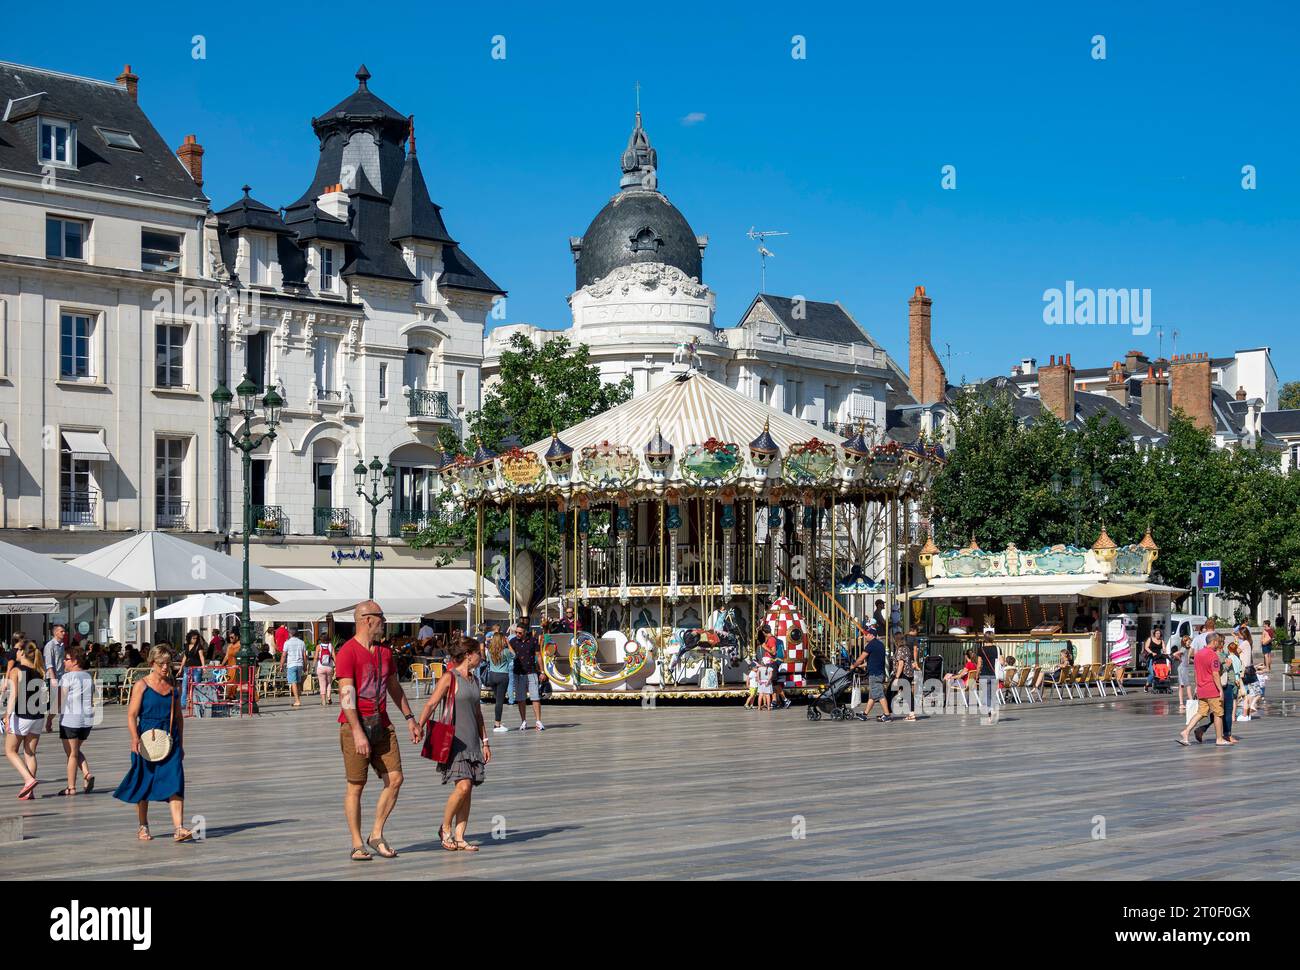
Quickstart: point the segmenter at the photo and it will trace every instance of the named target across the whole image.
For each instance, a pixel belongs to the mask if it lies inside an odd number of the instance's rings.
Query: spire
[[[355,76],[358,81],[358,89],[364,91],[368,91],[367,83],[370,77],[372,76],[364,64],[361,64],[356,73]]]
[[[416,154],[416,144],[414,114],[408,116],[408,155],[413,156]]]
[[[623,174],[620,184],[620,189],[639,188],[653,190],[657,189],[657,151],[651,146],[649,138],[642,125],[642,117],[638,106],[635,118],[635,126],[629,138],[628,145],[621,157],[621,169]]]

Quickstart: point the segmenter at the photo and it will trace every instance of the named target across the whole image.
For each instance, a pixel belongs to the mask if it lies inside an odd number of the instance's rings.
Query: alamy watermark
[[[1143,336],[1149,333],[1152,327],[1151,289],[1147,288],[1096,289],[1076,286],[1074,280],[1067,280],[1063,288],[1050,288],[1043,291],[1043,321],[1049,325],[1087,325],[1131,327],[1134,335]]]

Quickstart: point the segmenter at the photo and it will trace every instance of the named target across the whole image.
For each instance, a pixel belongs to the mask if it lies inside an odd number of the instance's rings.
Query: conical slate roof
[[[769,423],[765,422],[762,432],[755,439],[749,443],[749,447],[752,452],[775,455],[779,453],[779,448],[771,435],[770,430]]]
[[[674,452],[674,448],[672,444],[663,437],[660,427],[656,426],[655,433],[645,447],[644,451],[648,457],[661,456],[666,456],[671,457]]]
[[[626,403],[560,432],[565,442],[577,449],[607,441],[613,444],[634,447],[636,442],[647,441],[658,429],[666,440],[678,443],[679,448],[703,443],[711,437],[724,442],[749,443],[767,427],[771,440],[781,449],[816,438],[833,445],[842,445],[842,438],[745,396],[696,371],[689,371]],[[553,440],[549,437],[528,446],[528,450],[543,456]]]
[[[572,455],[574,449],[561,440],[558,436],[553,433],[550,441],[550,445],[543,457],[548,461],[564,459]]]
[[[863,456],[869,456],[871,451],[870,445],[865,439],[863,430],[860,425],[856,434],[845,443],[843,447],[846,453],[851,453]]]

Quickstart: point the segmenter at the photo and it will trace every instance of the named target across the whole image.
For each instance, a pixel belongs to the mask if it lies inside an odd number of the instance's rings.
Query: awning
[[[475,572],[469,568],[421,566],[375,568],[375,599],[384,611],[389,622],[416,622],[425,617],[463,620],[465,615],[465,599],[474,595]],[[352,616],[346,608],[369,598],[369,569],[356,567],[280,568],[277,572],[320,587],[321,592],[303,593],[271,591],[282,607],[291,608],[301,601],[335,599],[346,602],[322,613],[332,613],[336,620],[351,622]],[[499,615],[506,615],[507,608],[490,583],[481,579],[485,607],[500,604]],[[258,614],[260,619],[271,614]]]
[[[254,619],[258,622],[314,622],[322,620],[331,615],[346,612],[348,622],[352,620],[351,610],[361,600],[354,597],[344,598],[315,598],[290,601],[267,606],[258,611]]]
[[[103,442],[97,433],[87,432],[64,431],[62,434],[69,456],[74,459],[97,462],[108,462],[110,456]]]
[[[10,457],[12,452],[10,445],[3,431],[0,431],[0,457]]]
[[[1131,598],[1149,592],[1186,592],[1186,590],[1143,582],[1098,582],[1094,577],[1085,577],[1071,581],[1034,580],[1016,581],[1016,577],[996,577],[992,581],[956,583],[930,586],[909,594],[911,599],[937,599],[979,597],[1074,595],[1095,599]]]
[[[376,598],[384,612],[386,623],[418,623],[427,616],[432,616],[440,610],[461,605],[461,614],[463,618],[463,597],[449,597],[405,599],[384,597],[380,598],[377,590]],[[333,616],[336,622],[353,622],[354,616],[352,608],[333,612]]]
[[[43,614],[55,613],[60,607],[55,599],[35,598],[2,598],[0,602],[0,615]]]

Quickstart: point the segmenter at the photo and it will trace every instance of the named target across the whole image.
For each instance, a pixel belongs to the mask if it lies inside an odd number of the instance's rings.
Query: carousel
[[[874,598],[894,603],[906,541],[899,531],[943,460],[942,449],[878,441],[860,424],[849,439],[831,434],[731,390],[689,364],[673,369],[665,383],[642,396],[523,448],[496,454],[480,447],[474,455],[447,461],[440,470],[444,500],[453,514],[475,515],[478,524],[474,557],[508,594],[520,613],[535,623],[572,613],[577,629],[543,636],[544,665],[557,699],[638,699],[648,690],[665,697],[708,698],[742,694],[755,656],[754,622],[769,622],[782,644],[778,678],[797,693],[820,663],[859,631],[855,619],[869,615]],[[523,546],[515,524],[541,511],[550,555]],[[484,535],[487,511],[508,512],[506,534]]]

